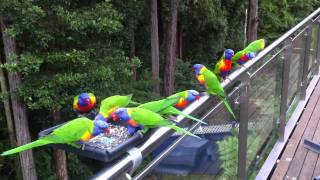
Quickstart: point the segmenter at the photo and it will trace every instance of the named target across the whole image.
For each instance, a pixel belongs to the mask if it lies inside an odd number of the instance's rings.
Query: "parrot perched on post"
[[[226,49],[222,56],[216,64],[215,66],[214,73],[218,76],[223,79],[229,74],[232,69],[232,61],[231,59],[234,55],[234,51],[231,49]]]
[[[137,107],[140,108],[147,109],[152,111],[153,112],[158,113],[161,115],[181,115],[192,120],[203,123],[204,124],[208,124],[201,120],[189,115],[184,113],[173,107],[179,101],[180,97],[178,96],[174,97],[170,97],[163,99],[155,101],[148,102],[140,105]]]
[[[200,84],[205,87],[206,90],[209,94],[217,96],[220,100],[222,100],[225,106],[230,113],[233,117],[235,120],[236,118],[232,110],[232,109],[227,100],[226,95],[222,86],[221,85],[219,80],[216,75],[205,67],[204,65],[200,64],[195,64],[193,67],[194,72],[195,70],[196,77]]]
[[[96,105],[96,97],[91,93],[82,93],[79,95],[74,97],[73,105],[73,109],[76,111],[77,115],[79,115],[87,113],[91,113],[93,109]]]
[[[81,117],[70,121],[54,130],[49,134],[45,136],[41,137],[37,140],[33,142],[20,146],[2,153],[1,156],[5,156],[13,154],[33,148],[49,144],[68,144],[76,147],[80,146],[76,143],[82,143],[86,141],[95,136],[105,132],[108,133],[108,124],[103,121],[93,121],[85,117]]]
[[[232,59],[233,64],[234,63],[237,63],[241,65],[248,61],[249,60],[253,59],[259,52],[265,48],[265,40],[263,39],[258,39],[260,40],[256,40],[250,43],[246,48],[241,51],[237,52]]]
[[[102,100],[100,107],[99,112],[94,119],[97,120],[103,120],[107,122],[108,122],[108,119],[112,118],[113,114],[113,113],[117,108],[124,107],[131,103],[134,104],[138,104],[130,99],[132,99],[132,94],[129,95],[125,96],[118,95],[112,96],[111,96]]]
[[[114,113],[118,116],[121,121],[128,125],[127,127],[130,134],[132,134],[138,130],[143,130],[143,132],[147,132],[149,128],[164,127],[168,127],[178,132],[181,132],[194,137],[199,138],[201,137],[197,136],[190,132],[184,129],[177,126],[172,122],[163,118],[162,116],[147,109],[139,108],[118,108]]]
[[[199,99],[200,97],[200,93],[198,91],[194,90],[184,90],[186,91],[182,91],[169,96],[169,97],[166,98],[180,97],[179,98],[177,102],[174,106],[176,108],[180,110],[184,109],[185,108],[194,101]]]

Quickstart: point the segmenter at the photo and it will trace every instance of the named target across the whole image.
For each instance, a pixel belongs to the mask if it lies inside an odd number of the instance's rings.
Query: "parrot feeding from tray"
[[[179,101],[180,97],[178,96],[174,97],[173,95],[173,97],[169,97],[164,99],[149,102],[139,105],[138,108],[141,108],[150,110],[153,112],[158,113],[161,115],[181,115],[192,120],[203,123],[203,124],[207,124],[208,123],[204,122],[201,120],[190,115],[184,113],[173,107]]]
[[[108,133],[108,124],[103,121],[93,121],[85,117],[81,117],[70,121],[55,129],[49,134],[39,138],[38,140],[32,142],[15,148],[2,153],[1,156],[5,156],[13,154],[33,148],[49,144],[68,144],[77,147],[79,147],[78,143],[82,143],[102,133]]]
[[[172,122],[163,118],[162,116],[147,109],[139,108],[118,108],[114,113],[119,117],[120,121],[124,122],[127,126],[129,133],[132,134],[136,132],[138,130],[143,130],[143,132],[147,132],[149,128],[166,127],[168,127],[178,132],[181,132],[194,137],[199,138],[201,137],[197,136],[190,132],[184,129],[177,126]]]
[[[113,114],[113,113],[116,109],[121,107],[125,107],[129,104],[139,104],[131,100],[132,98],[132,94],[129,95],[125,96],[118,95],[112,96],[111,96],[102,100],[100,107],[99,112],[94,119],[97,120],[103,120],[107,122],[108,122],[108,119],[112,118]],[[116,121],[116,116],[114,118]]]
[[[169,96],[169,97],[166,98],[180,97],[177,102],[174,106],[176,108],[180,110],[184,109],[185,108],[194,101],[200,99],[200,93],[198,91],[194,90],[184,90],[186,91],[182,91]]]
[[[77,115],[81,115],[87,113],[89,113],[87,114],[93,113],[93,109],[96,105],[96,98],[94,94],[90,93],[82,93],[79,95],[74,97],[73,105],[73,109],[76,111]]]
[[[234,55],[234,51],[231,49],[226,49],[222,56],[218,61],[216,64],[214,69],[214,73],[218,76],[223,79],[228,75],[229,75],[231,70],[232,70],[232,61],[231,59]]]
[[[220,82],[215,74],[206,68],[204,65],[200,64],[195,64],[193,67],[194,72],[195,70],[196,78],[202,86],[204,86],[206,90],[209,94],[217,96],[220,100],[222,100],[225,106],[232,116],[236,119],[232,109],[227,100],[226,95],[223,88],[220,83]]]

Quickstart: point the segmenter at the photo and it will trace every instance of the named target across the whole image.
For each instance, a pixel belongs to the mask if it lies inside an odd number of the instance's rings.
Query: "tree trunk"
[[[175,75],[176,57],[177,33],[177,22],[178,8],[179,0],[170,0],[170,18],[169,23],[167,28],[166,55],[165,71],[164,76],[164,95],[167,96],[173,93],[174,89]]]
[[[10,144],[12,148],[16,147],[17,145],[14,128],[14,124],[13,121],[11,108],[9,99],[4,99],[3,101],[7,125],[9,137]],[[1,67],[0,70],[0,88],[2,93],[8,93],[7,81],[6,80],[6,75],[3,69]],[[19,166],[19,158],[15,157],[17,158],[14,158],[14,162],[15,166],[16,174],[17,179],[21,179],[21,170]],[[0,55],[0,64],[2,61],[1,62],[2,57],[0,53]]]
[[[128,29],[129,33],[130,47],[129,58],[131,59],[135,57],[135,18],[133,16],[129,16],[128,19]],[[136,68],[134,66],[132,69],[132,80],[136,80],[137,78]]]
[[[248,20],[247,37],[247,42],[248,44],[253,41],[257,39],[258,21],[258,0],[250,0],[249,11]]]
[[[56,175],[59,180],[68,180],[67,160],[67,159],[65,151],[59,149],[55,149],[54,151],[55,167]],[[57,123],[61,120],[61,116],[60,111],[55,111],[52,113],[54,122]]]
[[[150,22],[151,41],[151,49],[152,69],[152,77],[156,82],[153,87],[153,92],[158,93],[160,93],[159,73],[159,45],[158,26],[158,15],[157,10],[158,12],[157,4],[157,0],[151,0],[150,3],[150,16],[151,24]]]
[[[13,120],[12,116],[12,112],[11,111],[9,99],[5,99],[3,100],[4,106],[6,119],[8,130],[9,138],[11,147],[15,147],[16,145],[16,140],[15,136]],[[5,94],[8,93],[8,89],[6,79],[4,70],[1,67],[0,70],[0,82],[1,92]],[[1,54],[0,56],[0,64],[1,62]]]
[[[30,142],[31,141],[26,111],[26,107],[23,101],[16,95],[14,95],[18,88],[21,84],[21,78],[19,73],[13,72],[8,72],[8,78],[9,82],[10,92],[15,93],[12,95],[11,93],[11,99],[13,115],[16,133],[17,145],[22,145]],[[22,174],[24,180],[33,180],[37,179],[36,171],[35,166],[32,150],[28,150],[20,153],[20,159]],[[6,22],[2,19],[0,19],[0,23],[2,34],[4,48],[5,58],[7,63],[12,63],[10,58],[10,54],[17,54],[17,47],[14,38],[8,36],[5,32],[7,26]]]
[[[182,24],[180,20],[180,23],[178,19],[177,32],[177,44],[176,48],[177,58],[182,59]]]

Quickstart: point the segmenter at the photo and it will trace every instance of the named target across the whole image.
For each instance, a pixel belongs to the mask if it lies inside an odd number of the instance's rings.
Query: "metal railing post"
[[[309,62],[310,58],[309,57],[310,53],[311,41],[311,33],[312,27],[311,29],[312,22],[311,20],[308,24],[306,29],[303,35],[305,38],[305,47],[304,56],[303,67],[303,71],[301,83],[300,94],[301,100],[305,100],[306,95],[306,91],[308,83],[307,81],[309,80],[307,78],[308,74]]]
[[[238,179],[243,180],[245,180],[247,175],[246,171],[247,151],[248,128],[248,112],[249,96],[250,76],[247,72],[241,76],[240,99],[240,120],[239,131],[238,140],[239,138],[238,145]]]
[[[320,18],[318,18],[315,23],[316,23],[317,29],[317,39],[316,54],[316,62],[315,66],[316,66],[313,74],[315,75],[319,74],[320,58]]]
[[[292,51],[292,40],[293,39],[289,38],[284,42],[285,49],[284,52],[284,56],[281,56],[282,62],[283,63],[282,68],[282,78],[281,95],[280,110],[279,127],[278,132],[279,140],[282,141],[284,140],[284,135],[286,120],[287,105],[288,91],[289,83],[290,67]]]

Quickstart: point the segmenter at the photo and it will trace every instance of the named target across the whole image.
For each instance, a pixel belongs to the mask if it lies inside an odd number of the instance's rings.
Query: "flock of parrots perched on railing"
[[[132,95],[123,96],[117,95],[106,98],[102,101],[99,109],[99,113],[95,116],[94,121],[81,115],[81,114],[88,113],[96,106],[96,97],[91,93],[83,93],[75,97],[73,105],[75,110],[80,117],[70,121],[57,128],[47,135],[35,141],[4,152],[0,156],[4,156],[13,154],[36,147],[51,144],[57,144],[62,143],[78,147],[89,139],[102,133],[110,133],[108,129],[110,121],[116,122],[120,121],[122,125],[126,125],[128,131],[131,135],[138,131],[143,133],[147,132],[149,128],[164,127],[168,127],[176,131],[181,132],[194,137],[201,138],[178,126],[167,117],[171,115],[181,115],[193,120],[206,124],[206,123],[197,118],[186,114],[181,111],[191,103],[200,98],[200,92],[193,90],[187,90],[172,95],[164,99],[149,102],[142,104],[132,101]],[[265,39],[260,39],[251,43],[244,49],[234,54],[234,50],[226,49],[222,56],[216,64],[213,72],[209,70],[202,64],[195,64],[192,69],[195,73],[196,78],[208,94],[216,96],[222,101],[229,112],[235,119],[235,116],[227,100],[225,92],[221,85],[220,81],[225,79],[234,69],[255,57],[255,55],[265,47]],[[135,107],[127,107],[129,104],[137,106]]]

